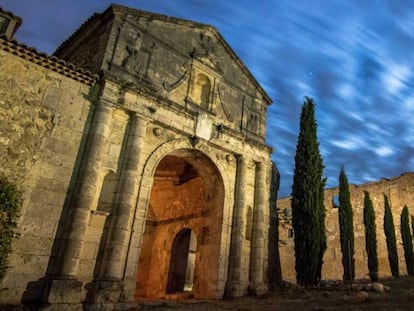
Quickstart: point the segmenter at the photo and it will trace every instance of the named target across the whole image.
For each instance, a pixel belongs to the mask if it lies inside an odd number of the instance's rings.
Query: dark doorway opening
[[[194,232],[190,229],[183,229],[175,237],[172,248],[169,268],[167,288],[167,294],[182,292],[191,292],[193,285],[194,268],[196,249],[196,238]]]

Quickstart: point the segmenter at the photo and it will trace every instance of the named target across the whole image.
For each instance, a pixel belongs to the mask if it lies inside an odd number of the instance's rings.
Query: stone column
[[[77,278],[78,269],[92,210],[96,209],[97,200],[99,195],[101,162],[102,162],[108,137],[109,137],[113,108],[108,104],[102,101],[97,103],[88,136],[73,199],[71,206],[73,212],[70,225],[64,252],[61,258],[62,264],[59,271],[59,275],[50,281],[48,285],[44,290],[43,297],[44,302],[55,305],[54,309],[59,310],[63,309],[65,304],[72,304],[81,309],[80,305],[83,299],[83,284]]]
[[[237,164],[235,202],[233,213],[233,220],[232,224],[229,266],[228,278],[226,288],[226,296],[231,297],[239,297],[244,295],[245,291],[244,284],[242,284],[242,252],[244,236],[244,222],[246,194],[247,159],[242,156],[237,156]]]
[[[265,163],[257,163],[256,166],[255,191],[255,201],[253,221],[253,228],[251,250],[250,266],[251,284],[253,292],[258,295],[264,294],[268,290],[267,283],[267,279],[265,275],[265,256],[267,253],[267,246],[268,220],[266,217],[268,217],[269,194],[269,187],[268,180],[270,167]]]
[[[130,130],[125,153],[124,163],[119,183],[117,201],[114,207],[115,215],[115,219],[110,238],[108,247],[108,251],[101,271],[101,278],[105,280],[122,280],[128,244],[131,231],[131,214],[134,210],[137,201],[138,189],[139,165],[141,152],[143,147],[147,125],[147,121],[134,112],[131,116]]]
[[[128,243],[131,232],[131,215],[135,208],[138,194],[139,170],[140,157],[145,137],[147,121],[140,117],[137,113],[133,112],[130,116],[130,122],[125,151],[123,158],[123,164],[119,181],[116,202],[112,209],[114,219],[111,228],[109,237],[104,254],[99,279],[95,280],[88,294],[88,303],[105,305],[108,307],[119,301],[123,287],[125,262],[128,249]]]
[[[76,278],[78,270],[82,249],[83,247],[91,213],[91,210],[96,209],[97,198],[99,194],[100,174],[101,164],[105,149],[106,143],[110,133],[110,127],[112,119],[112,113],[113,109],[110,105],[106,104],[101,101],[97,104],[94,116],[91,125],[81,168],[80,167],[81,174],[78,181],[77,190],[72,207],[74,210],[71,224],[64,255],[62,258],[63,262],[60,272],[60,276],[64,278]]]

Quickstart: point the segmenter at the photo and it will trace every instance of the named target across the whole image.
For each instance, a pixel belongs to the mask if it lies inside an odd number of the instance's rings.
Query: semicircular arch
[[[234,201],[232,193],[234,193],[234,185],[231,181],[232,179],[228,172],[229,161],[221,161],[217,156],[217,152],[204,144],[200,143],[195,146],[192,145],[190,139],[181,139],[171,140],[160,145],[150,153],[143,164],[137,202],[134,213],[132,228],[132,232],[126,264],[125,271],[132,271],[136,274],[139,268],[138,262],[142,240],[142,236],[145,228],[146,217],[155,173],[159,164],[166,156],[179,152],[198,153],[209,161],[215,168],[223,188],[223,198],[221,215],[222,235],[220,243],[219,258],[216,259],[221,263],[219,269],[218,273],[226,276],[227,266],[227,260],[229,252],[231,224],[232,208]],[[225,160],[224,152],[222,155]]]

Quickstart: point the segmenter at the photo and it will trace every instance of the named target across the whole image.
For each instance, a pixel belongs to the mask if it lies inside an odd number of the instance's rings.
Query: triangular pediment
[[[261,93],[265,101],[271,102],[269,97],[243,63],[227,43],[215,27],[191,21],[143,11],[112,4],[111,8],[126,24],[130,23],[139,28],[141,32],[148,35],[153,41],[147,43],[147,50],[154,48],[161,48],[170,49],[180,55],[187,56],[200,62],[236,85],[249,84],[251,88]]]

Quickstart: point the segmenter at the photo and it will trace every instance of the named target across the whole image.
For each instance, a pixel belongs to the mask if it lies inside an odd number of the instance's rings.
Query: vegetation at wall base
[[[413,250],[413,245],[412,236],[409,223],[409,217],[408,208],[405,204],[401,213],[401,219],[400,228],[403,245],[406,265],[408,275],[413,275],[414,262],[413,257],[414,257]]]
[[[315,118],[315,107],[313,99],[306,97],[302,109],[300,120],[300,130],[296,149],[294,174],[292,190],[292,222],[294,231],[295,253],[295,264],[297,283],[305,286],[317,284],[321,278],[322,259],[326,248],[325,223],[324,194],[325,179],[322,178],[323,168],[323,162],[319,150],[319,144],[317,138],[317,124]]]
[[[17,220],[21,204],[21,195],[14,184],[8,181],[6,177],[0,174],[0,281],[4,278],[7,268],[7,258],[11,251],[11,246],[13,239],[16,235]]]
[[[388,254],[388,257],[392,275],[394,277],[399,277],[398,255],[397,250],[396,242],[395,229],[393,218],[388,198],[384,193],[384,230],[386,238]]]
[[[354,241],[353,218],[353,214],[350,196],[349,186],[347,177],[344,168],[342,167],[340,172],[339,179],[339,211],[338,215],[339,219],[340,235],[340,241],[342,256],[342,262],[344,274],[343,275],[343,281],[352,281],[355,277],[355,271],[354,264],[355,266],[354,253]]]
[[[372,282],[376,282],[378,279],[378,262],[377,247],[376,232],[375,213],[371,199],[369,194],[366,190],[364,193],[364,207],[363,214],[365,230],[365,240],[366,250],[368,257],[368,265],[369,275]]]

